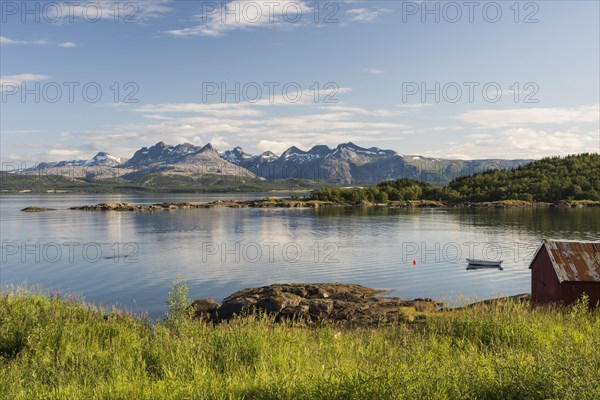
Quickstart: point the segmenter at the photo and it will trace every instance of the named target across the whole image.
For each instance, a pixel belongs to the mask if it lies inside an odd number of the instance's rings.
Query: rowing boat
[[[502,269],[501,265],[503,261],[500,260],[498,261],[489,260],[473,259],[468,258],[466,259],[469,265],[468,267],[469,269],[484,268],[498,268]]]

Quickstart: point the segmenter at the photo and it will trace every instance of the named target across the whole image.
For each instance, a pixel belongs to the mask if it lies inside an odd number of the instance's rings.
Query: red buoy
[[[417,264],[416,260],[413,260],[413,265],[416,265]]]

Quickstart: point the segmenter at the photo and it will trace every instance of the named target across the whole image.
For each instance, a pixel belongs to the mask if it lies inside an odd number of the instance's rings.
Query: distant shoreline
[[[69,207],[70,210],[97,211],[135,211],[142,212],[165,211],[184,209],[215,208],[309,208],[358,207],[399,208],[490,208],[496,209],[517,208],[575,208],[600,207],[600,201],[588,201],[584,200],[572,201],[563,201],[556,203],[534,202],[508,200],[491,202],[473,202],[449,203],[428,200],[414,201],[395,201],[384,203],[361,202],[351,203],[311,200],[305,200],[273,197],[257,200],[218,200],[210,202],[168,202],[139,205],[123,202],[108,202],[91,205]],[[55,209],[35,206],[30,206],[20,210],[26,212],[33,212],[51,211]]]

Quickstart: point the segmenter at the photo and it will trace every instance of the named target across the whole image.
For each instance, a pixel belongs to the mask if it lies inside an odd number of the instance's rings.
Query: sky
[[[0,1],[0,154],[3,164],[88,159],[101,150],[127,159],[138,149],[161,141],[173,145],[186,142],[201,146],[210,142],[221,151],[239,146],[253,155],[268,150],[278,154],[293,145],[306,150],[316,144],[335,145],[351,141],[360,146],[392,149],[401,154],[464,159],[498,158],[519,159],[600,151],[600,2],[596,1],[449,1],[222,1],[171,1],[167,0],[71,2]]]

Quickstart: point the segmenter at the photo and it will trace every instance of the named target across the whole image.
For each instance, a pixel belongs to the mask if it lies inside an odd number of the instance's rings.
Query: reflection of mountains
[[[294,211],[248,209],[215,208],[213,209],[198,209],[180,210],[168,212],[148,213],[135,213],[133,218],[138,234],[163,235],[178,235],[187,241],[192,237],[194,245],[200,246],[203,241],[233,243],[237,240],[251,241],[290,240],[296,240],[298,236],[293,228],[294,223],[289,221],[294,219]]]
[[[54,288],[63,287],[83,292],[88,299],[110,303],[117,299],[135,307],[130,299],[136,299],[139,308],[150,310],[155,316],[163,312],[169,284],[179,273],[189,281],[190,297],[222,297],[239,289],[279,282],[354,282],[373,287],[395,289],[395,294],[404,297],[442,297],[449,293],[471,293],[475,291],[484,298],[493,297],[499,292],[514,294],[529,290],[528,249],[523,247],[517,255],[514,250],[514,242],[536,244],[542,237],[599,239],[600,209],[413,209],[365,208],[346,208],[296,209],[201,209],[149,213],[90,212],[61,210],[33,215],[19,212],[20,220],[4,220],[9,240],[19,243],[31,241],[51,242],[76,241],[83,243],[97,242],[112,256],[112,244],[119,241],[121,256],[129,253],[122,243],[135,242],[139,247],[138,263],[126,263],[122,257],[89,262],[82,258],[80,245],[74,262],[70,262],[65,249],[60,263],[36,263],[31,255],[23,265],[17,255],[13,257],[14,262],[2,270],[3,282],[40,282]],[[486,274],[469,274],[465,269],[464,258],[470,256],[464,242],[499,242],[507,268],[492,281]],[[243,256],[238,262],[234,258],[236,242],[242,243],[280,242],[271,263],[266,245],[262,247],[263,257],[255,262]],[[429,254],[438,242],[442,248],[453,241],[461,245],[462,255],[454,262],[452,254],[438,262]],[[304,251],[298,263],[287,261],[282,255],[283,243],[296,242]],[[405,243],[426,244],[413,258],[418,259],[417,266],[403,260]],[[228,249],[203,259],[202,242],[225,243]],[[330,253],[324,246],[329,243],[340,244],[333,257],[340,262],[324,262]],[[67,204],[93,203],[88,199],[70,199]],[[321,250],[315,262],[314,246],[317,241]],[[478,245],[476,258],[481,258],[483,245]]]

